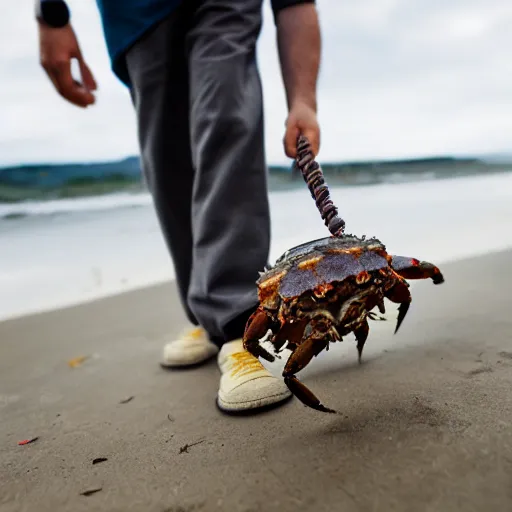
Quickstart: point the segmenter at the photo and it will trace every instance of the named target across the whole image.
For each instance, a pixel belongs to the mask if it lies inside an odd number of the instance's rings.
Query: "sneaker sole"
[[[213,354],[209,356],[200,360],[187,363],[171,363],[162,361],[159,363],[162,368],[167,369],[190,369],[202,366],[216,357],[217,354]]]
[[[264,400],[255,400],[251,401],[234,403],[232,402],[224,402],[218,395],[216,398],[216,404],[218,409],[225,414],[239,416],[256,414],[266,412],[281,406],[293,398],[293,394],[289,393],[284,394],[272,395]]]

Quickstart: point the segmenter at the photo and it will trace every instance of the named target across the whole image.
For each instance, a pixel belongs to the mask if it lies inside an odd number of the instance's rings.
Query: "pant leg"
[[[131,94],[136,113],[142,167],[147,185],[152,195],[160,225],[173,262],[181,301],[189,320],[197,326],[197,320],[188,306],[187,298],[189,291],[193,254],[192,249],[193,242],[191,216],[191,206],[194,175],[190,147],[188,66],[185,50],[185,26],[181,21],[182,11],[178,10],[143,37],[127,52],[126,63],[132,84]]]
[[[270,221],[264,143],[264,124],[262,91],[256,58],[256,45],[262,22],[262,0],[204,0],[194,3],[195,7],[186,41],[189,65],[190,95],[190,118],[192,159],[196,173],[192,192],[193,266],[188,298],[189,306],[198,320],[214,337],[227,341],[242,336],[246,320],[257,305],[256,278],[268,261],[270,242]]]

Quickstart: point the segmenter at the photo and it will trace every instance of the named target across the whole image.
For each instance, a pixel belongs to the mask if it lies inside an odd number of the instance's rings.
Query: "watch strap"
[[[35,0],[35,15],[37,19],[54,28],[61,28],[65,26],[69,23],[70,16],[70,12],[69,8],[64,0]]]

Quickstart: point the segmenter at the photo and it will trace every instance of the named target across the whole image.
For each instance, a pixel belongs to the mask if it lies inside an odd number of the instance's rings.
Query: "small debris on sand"
[[[184,453],[188,453],[188,449],[193,446],[197,445],[205,441],[203,440],[202,440],[195,443],[190,444],[186,444],[180,448],[179,454]]]
[[[92,489],[84,491],[85,492],[80,493],[80,495],[85,496],[90,496],[98,492],[102,491],[102,488],[94,488],[96,489]]]
[[[201,441],[197,441],[197,443],[188,444],[188,443],[180,448],[180,453],[188,453],[188,449],[191,448],[197,444],[205,443],[203,438]]]
[[[72,368],[75,368],[79,366],[88,359],[89,359],[89,356],[79,356],[77,357],[72,359],[68,361],[68,365]]]
[[[35,438],[27,439],[23,440],[18,442],[18,445],[23,446],[21,445],[26,445],[34,442],[40,438],[38,437],[33,437]]]

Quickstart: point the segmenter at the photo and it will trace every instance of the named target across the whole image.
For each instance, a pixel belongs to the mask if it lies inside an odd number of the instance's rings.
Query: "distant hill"
[[[0,168],[0,184],[15,186],[43,188],[54,188],[66,185],[89,183],[93,181],[133,181],[141,179],[140,159],[136,156],[117,161],[81,164],[52,164],[28,165]],[[483,162],[476,158],[431,157],[433,158],[381,161],[365,161],[338,163],[322,163],[322,168],[326,174],[371,170],[372,171],[379,170],[386,171],[392,168],[398,169],[437,166],[449,166]],[[269,166],[269,173],[291,173],[292,167],[276,166]]]
[[[512,152],[501,152],[499,153],[492,153],[484,155],[480,157],[482,161],[490,163],[512,164]]]
[[[28,165],[0,168],[0,184],[16,186],[23,186],[41,188],[53,188],[71,184],[103,180],[131,181],[140,179],[140,159],[136,157],[130,157],[122,160],[107,162],[76,164],[52,164]]]
[[[130,157],[118,161],[76,164],[55,164],[25,165],[0,168],[0,202],[13,202],[31,199],[48,199],[94,195],[124,191],[138,192],[144,188],[139,157]],[[487,155],[483,157],[472,157],[462,158],[445,156],[411,159],[330,163],[322,162],[322,168],[329,184],[333,186],[343,185],[350,186],[376,183],[438,178],[493,172],[512,171],[512,155],[508,161],[505,155]],[[302,178],[292,171],[292,167],[278,166],[269,166],[269,190],[284,190],[303,186]]]

